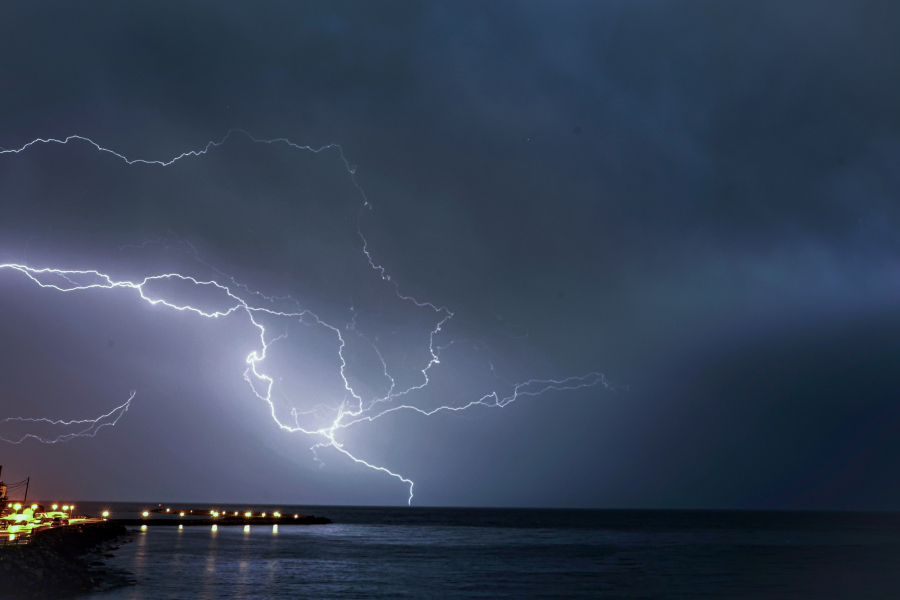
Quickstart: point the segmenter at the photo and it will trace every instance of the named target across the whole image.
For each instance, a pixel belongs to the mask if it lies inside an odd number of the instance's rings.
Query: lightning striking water
[[[446,405],[427,410],[408,404],[395,404],[394,401],[424,388],[430,383],[429,372],[440,363],[440,352],[450,344],[441,347],[435,346],[435,337],[455,315],[448,308],[415,298],[402,292],[398,283],[372,255],[357,218],[357,230],[367,262],[383,281],[390,285],[399,300],[433,312],[436,322],[428,338],[429,359],[421,370],[420,382],[399,390],[378,345],[356,330],[356,313],[350,322],[341,327],[327,322],[289,297],[274,298],[253,290],[207,264],[221,278],[201,279],[177,273],[156,274],[137,280],[119,280],[95,270],[70,270],[32,267],[16,263],[0,264],[0,272],[11,271],[24,276],[42,288],[65,293],[82,293],[105,290],[122,290],[134,293],[145,302],[209,319],[244,318],[258,331],[259,343],[246,357],[245,379],[255,396],[269,405],[271,416],[279,428],[291,433],[300,432],[319,439],[311,448],[314,453],[321,448],[331,447],[355,462],[395,478],[408,486],[410,505],[413,498],[413,481],[385,467],[372,464],[348,451],[337,437],[338,433],[358,423],[370,422],[397,411],[412,411],[427,417],[442,412],[464,411],[478,405],[497,408],[505,407],[520,397],[540,395],[551,390],[571,390],[598,385],[610,387],[603,375],[595,372],[561,380],[531,380],[509,385],[512,391],[505,395],[492,391],[459,406]],[[273,398],[276,383],[272,375],[266,373],[264,364],[273,344],[286,338],[287,334],[274,335],[266,328],[266,318],[279,318],[323,328],[337,343],[338,370],[347,396],[337,407],[320,405],[305,413],[291,409],[292,423],[279,418]],[[219,142],[211,141],[201,150],[185,152],[169,160],[130,159],[83,136],[70,136],[63,139],[37,139],[17,149],[0,149],[0,154],[24,152],[38,144],[68,144],[75,141],[90,144],[99,152],[111,154],[128,164],[143,164],[167,167],[180,160],[204,155],[236,133],[245,135],[254,142],[264,144],[283,144],[295,149],[316,153],[332,149],[336,150],[362,200],[361,212],[372,207],[355,178],[356,169],[345,157],[340,145],[331,144],[317,148],[295,144],[284,138],[259,140],[240,130],[231,130]],[[385,395],[366,401],[354,388],[347,373],[346,335],[358,335],[371,346],[381,363],[384,376],[391,383]],[[76,437],[93,436],[104,426],[115,425],[128,409],[135,393],[125,404],[94,420],[64,422],[45,419],[8,418],[0,422],[32,422],[58,426],[87,426],[81,430],[60,435],[53,439],[27,433],[17,440],[0,438],[16,444],[31,438],[47,443],[65,442]],[[193,288],[214,291],[227,299],[224,306],[214,310],[173,299],[158,291],[153,291],[153,283],[172,282]],[[327,426],[315,428],[301,427],[298,416],[312,412],[330,413],[334,415]],[[276,300],[290,300],[298,309],[285,311],[258,304]]]

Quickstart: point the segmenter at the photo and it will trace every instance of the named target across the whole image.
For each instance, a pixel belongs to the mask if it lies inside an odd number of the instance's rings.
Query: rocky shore
[[[102,522],[63,527],[41,531],[35,534],[31,544],[18,546],[0,546],[0,598],[13,598],[48,599],[64,597],[128,583],[123,576],[114,574],[110,576],[105,571],[95,568],[103,564],[96,561],[89,562],[88,553],[105,543],[127,534],[128,530],[123,525],[110,522]]]

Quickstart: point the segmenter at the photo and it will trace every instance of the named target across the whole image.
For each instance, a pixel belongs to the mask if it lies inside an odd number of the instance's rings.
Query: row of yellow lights
[[[74,505],[63,505],[61,509],[65,512],[75,509]],[[215,518],[225,514],[214,510],[209,513]],[[13,507],[17,512],[23,507],[20,503],[16,503]],[[102,516],[107,519],[111,513],[108,511],[103,511]],[[273,517],[278,518],[282,516],[280,512],[277,511],[273,513]],[[149,511],[143,511],[142,514],[143,518],[149,517]],[[244,516],[248,518],[252,517],[252,512],[244,512]],[[30,506],[32,510],[37,510],[38,506],[36,503]],[[59,507],[59,505],[55,504],[51,506],[55,512]],[[267,517],[267,513],[263,512],[259,515],[263,518]],[[181,517],[185,516],[185,512],[178,513]],[[239,512],[235,511],[233,516],[238,516]],[[299,515],[295,514],[293,518],[298,519]],[[166,512],[171,511],[168,508]]]
[[[22,503],[14,503],[16,504],[9,503],[8,506],[10,506],[17,512],[22,509]],[[64,512],[68,512],[70,510],[74,510],[74,505],[71,506],[67,505],[63,505],[62,508]],[[16,537],[16,533],[9,533],[9,541],[15,541]],[[32,504],[30,508],[34,511],[38,510],[38,504]],[[53,511],[58,511],[59,505],[55,504],[51,506]],[[18,526],[11,526],[9,531],[18,531]]]
[[[215,518],[221,516],[227,516],[228,513],[211,510],[209,514]],[[283,517],[280,512],[277,511],[273,513],[273,517],[278,518]],[[149,511],[143,511],[141,515],[145,518],[149,517]],[[252,517],[252,513],[248,511],[244,513],[244,516],[248,518]],[[267,513],[263,512],[259,515],[264,518],[267,516]],[[185,517],[185,512],[181,511],[178,516]],[[104,517],[108,517],[109,513],[106,511],[103,513]],[[235,511],[233,516],[239,516],[239,512]],[[299,515],[295,514],[294,517],[295,519],[299,518]],[[166,509],[166,512],[169,513],[171,509]]]
[[[17,512],[22,509],[23,504],[19,503],[13,504],[11,503],[7,505],[15,509],[16,513]],[[74,510],[75,506],[63,505],[61,509],[65,512],[69,512],[70,510]],[[35,512],[38,508],[38,504],[33,504],[29,507]],[[59,505],[53,503],[52,507],[52,511],[56,511],[59,509]]]
[[[217,511],[210,511],[210,514],[215,518],[227,514]],[[103,511],[102,515],[105,519],[109,517],[110,513],[109,511]],[[149,511],[143,511],[141,516],[145,518],[149,517]],[[273,517],[278,518],[282,516],[280,512],[277,511],[273,513]],[[248,511],[244,513],[244,516],[248,518],[252,517],[252,513]],[[259,515],[263,518],[267,517],[267,513],[264,512]],[[185,512],[181,511],[178,516],[185,517]],[[298,520],[299,515],[295,513],[294,518]],[[234,516],[239,516],[239,512],[234,512]],[[170,508],[165,511],[170,513]],[[35,504],[32,508],[36,508]]]

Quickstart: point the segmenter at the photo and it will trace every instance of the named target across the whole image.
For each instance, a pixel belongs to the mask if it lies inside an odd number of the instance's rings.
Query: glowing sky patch
[[[424,408],[413,405],[409,399],[431,383],[430,373],[440,365],[442,347],[436,344],[436,337],[455,315],[449,309],[404,293],[396,280],[374,259],[357,217],[357,231],[367,263],[402,304],[431,315],[431,327],[423,346],[403,348],[406,355],[423,357],[416,382],[400,385],[384,357],[382,340],[370,338],[357,329],[357,312],[352,311],[346,322],[329,322],[291,298],[276,299],[297,307],[289,310],[272,308],[274,297],[250,288],[219,270],[214,278],[204,279],[176,272],[150,274],[138,279],[120,279],[93,269],[78,270],[46,267],[38,268],[18,263],[0,264],[0,272],[6,277],[23,277],[51,293],[97,294],[117,290],[131,293],[151,305],[205,319],[244,319],[258,334],[256,344],[247,349],[244,377],[254,395],[268,404],[275,425],[286,432],[307,434],[314,439],[313,452],[330,446],[354,462],[397,479],[409,487],[408,503],[413,499],[413,480],[346,450],[342,434],[357,423],[370,422],[397,411],[412,411],[423,416],[462,411],[478,406],[502,408],[520,398],[599,385],[609,387],[603,375],[595,372],[559,380],[531,379],[516,383],[506,382],[511,391],[506,394],[493,390],[458,404]],[[280,408],[278,382],[267,366],[270,359],[288,340],[291,325],[314,329],[331,341],[325,351],[333,353],[335,374],[341,383],[332,396],[337,399],[304,410],[292,406],[286,414]],[[0,424],[37,424],[68,428],[56,437],[29,433],[3,439],[17,444],[29,438],[48,443],[66,442],[77,437],[93,437],[102,427],[114,425],[126,413],[135,393],[124,404],[94,420],[68,422],[10,416]],[[79,135],[60,139],[37,139],[15,150],[0,150],[0,154],[19,153],[41,144],[84,143],[129,163],[168,167],[181,160],[201,157],[224,143],[234,131],[218,142],[209,142],[202,150],[185,152],[169,160],[130,159]],[[364,393],[358,378],[348,372],[347,336],[358,337],[362,347],[370,348],[368,359],[381,362],[375,381]],[[334,144],[315,149],[282,139],[260,140],[241,132],[256,143],[279,144],[314,153],[335,149],[362,199],[359,216],[372,206],[353,178],[356,170],[344,157],[341,148]],[[326,424],[311,427],[303,417],[313,414]]]

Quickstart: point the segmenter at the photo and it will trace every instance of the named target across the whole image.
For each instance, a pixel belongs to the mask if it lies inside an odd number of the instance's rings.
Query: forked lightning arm
[[[247,356],[244,377],[257,397],[269,404],[272,417],[280,428],[289,432],[301,432],[322,439],[311,448],[332,447],[357,463],[389,475],[408,485],[410,505],[413,497],[413,481],[384,467],[371,464],[351,454],[335,437],[337,431],[363,421],[370,422],[392,412],[406,410],[429,416],[439,412],[463,411],[474,406],[504,407],[522,396],[536,396],[550,390],[571,390],[598,385],[609,386],[602,374],[596,373],[560,380],[531,380],[513,385],[511,394],[502,398],[496,391],[461,406],[443,406],[429,411],[412,406],[384,404],[426,387],[429,382],[428,371],[439,362],[439,348],[435,348],[435,336],[454,315],[449,309],[402,294],[398,284],[372,256],[358,221],[357,228],[367,261],[383,280],[392,285],[397,297],[418,307],[432,309],[438,320],[429,337],[430,360],[422,370],[422,383],[398,391],[378,348],[372,344],[392,385],[385,396],[366,403],[353,388],[346,373],[345,340],[339,327],[325,322],[309,310],[282,312],[254,305],[253,297],[267,298],[223,274],[229,284],[213,280],[203,281],[176,273],[155,275],[136,281],[118,281],[107,275],[94,270],[67,270],[31,267],[14,263],[0,264],[0,271],[16,271],[43,288],[67,293],[97,290],[124,290],[133,292],[148,303],[195,314],[199,317],[215,319],[242,314],[259,332],[260,345]],[[260,317],[266,316],[284,317],[318,325],[332,332],[338,343],[339,371],[346,391],[354,400],[353,407],[345,401],[336,409],[336,416],[329,426],[318,429],[305,429],[298,424],[296,408],[293,412],[294,424],[284,423],[278,418],[272,398],[274,379],[260,370],[271,345],[286,336],[270,337]],[[130,159],[81,136],[70,136],[64,139],[37,139],[18,149],[0,149],[0,154],[22,152],[38,144],[67,144],[72,141],[80,141],[91,145],[101,152],[116,156],[128,164],[141,163],[166,167],[181,159],[200,156],[221,145],[237,131],[255,142],[270,144],[282,143],[290,147],[315,153],[330,149],[336,149],[363,201],[362,208],[372,208],[355,179],[355,168],[346,159],[340,146],[332,144],[317,149],[293,143],[286,139],[259,140],[240,130],[232,130],[220,142],[209,142],[202,150],[186,152],[166,161]],[[227,308],[211,311],[153,294],[146,289],[148,282],[175,280],[197,287],[214,287],[229,298]],[[15,443],[31,438],[50,443],[67,441],[75,437],[94,436],[102,426],[115,424],[128,409],[134,392],[126,403],[95,420],[63,422],[40,419],[8,418],[0,422],[42,422],[55,425],[88,425],[82,430],[51,439],[29,434],[18,440],[3,440]]]
[[[94,437],[102,427],[115,425],[128,409],[136,394],[133,391],[127,401],[106,414],[92,420],[75,420],[71,421],[53,420],[42,418],[32,418],[12,417],[0,420],[0,424],[17,422],[44,423],[49,425],[69,427],[75,425],[82,428],[78,431],[61,434],[54,438],[45,437],[33,434],[23,434],[16,440],[0,436],[3,441],[15,444],[21,443],[26,439],[35,439],[44,443],[66,442],[76,437]]]

